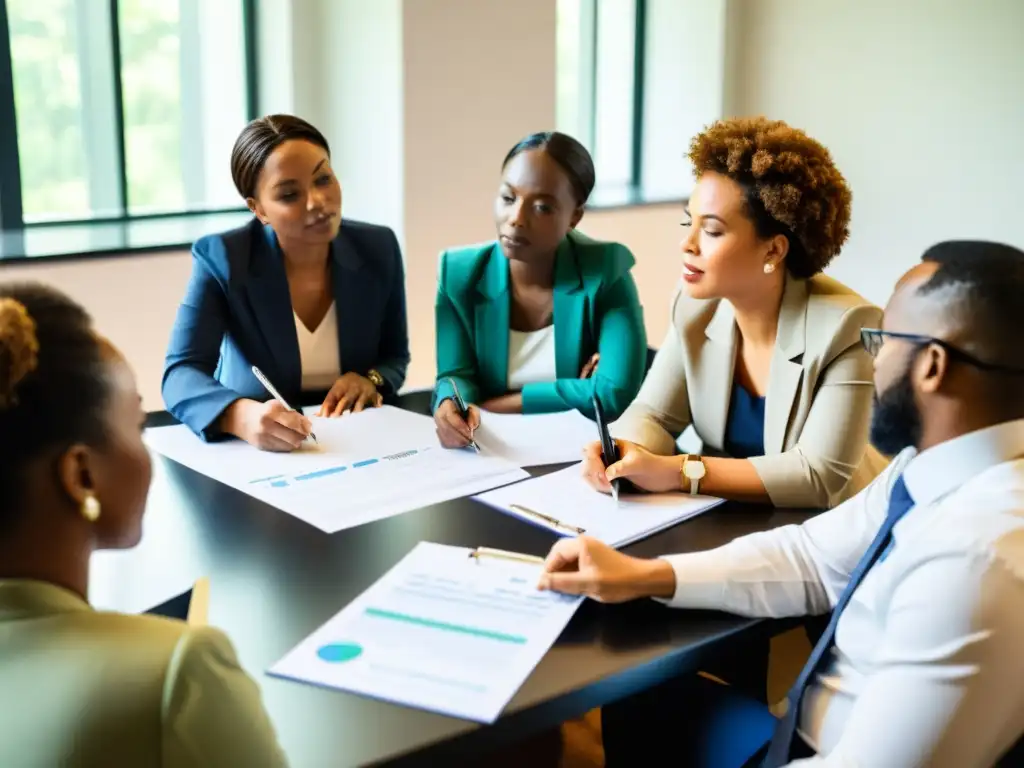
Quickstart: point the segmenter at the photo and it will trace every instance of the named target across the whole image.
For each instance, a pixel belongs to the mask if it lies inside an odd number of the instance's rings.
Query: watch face
[[[687,462],[684,466],[684,473],[688,479],[700,479],[705,475],[706,469],[702,462],[693,461],[691,462]]]

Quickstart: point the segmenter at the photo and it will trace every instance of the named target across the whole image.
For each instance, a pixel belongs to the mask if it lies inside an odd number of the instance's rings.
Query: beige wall
[[[93,316],[99,330],[113,341],[126,355],[136,372],[145,409],[163,410],[160,386],[164,354],[177,307],[183,295],[190,272],[189,252],[173,252],[67,262],[43,263],[0,267],[0,281],[38,280],[54,286],[81,302]]]
[[[414,359],[409,372],[410,384],[430,384],[434,374],[433,309],[438,255],[444,248],[493,238],[492,205],[504,155],[522,136],[553,126],[555,113],[555,3],[551,0],[435,0],[404,3],[405,163],[405,246],[411,343]]]
[[[1024,3],[1012,0],[729,0],[725,108],[729,113],[764,113],[791,121],[829,144],[854,191],[853,237],[830,272],[877,302],[884,302],[897,275],[937,239],[954,236],[1000,238],[1024,247],[1024,218],[1018,211],[1024,156],[1017,148],[1024,131],[1024,49],[1018,42],[1024,23]],[[433,303],[437,254],[446,246],[484,240],[492,235],[491,208],[502,153],[524,133],[551,127],[554,113],[554,3],[547,0],[417,0],[402,3],[404,101],[401,106],[404,150],[403,221],[378,220],[404,231],[413,358],[409,384],[428,385],[433,373]],[[173,316],[189,273],[188,254],[161,254],[79,262],[0,267],[0,280],[25,278],[49,281],[81,300],[95,314],[100,328],[125,350],[138,371],[147,406],[158,409],[163,354]],[[660,344],[667,322],[668,302],[677,278],[680,209],[676,206],[650,206],[588,213],[580,228],[592,236],[625,242],[639,259],[635,271],[652,344]],[[333,119],[332,142],[345,144],[344,124]],[[341,151],[379,151],[364,144]]]

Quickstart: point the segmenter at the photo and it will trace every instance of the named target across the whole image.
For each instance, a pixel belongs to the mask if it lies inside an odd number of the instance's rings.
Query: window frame
[[[632,100],[630,106],[630,123],[628,180],[620,182],[602,182],[600,177],[601,159],[597,154],[598,119],[599,36],[600,15],[598,11],[598,0],[581,0],[579,10],[580,35],[579,46],[578,120],[576,124],[580,139],[593,153],[598,164],[599,178],[588,208],[604,210],[647,205],[675,204],[686,201],[688,193],[651,187],[644,173],[646,144],[645,126],[648,68],[648,38],[651,10],[648,0],[633,0]]]
[[[122,225],[150,220],[189,218],[247,211],[245,206],[176,210],[145,213],[130,213],[127,171],[122,76],[122,58],[119,21],[120,0],[107,0],[107,19],[113,80],[113,98],[117,178],[113,196],[120,214],[115,215],[26,222],[24,216],[14,85],[14,76],[10,27],[6,0],[0,0],[0,231],[13,239],[20,239],[28,230],[75,227]],[[240,0],[242,4],[243,51],[245,74],[245,99],[247,119],[254,119],[259,116],[257,0]]]

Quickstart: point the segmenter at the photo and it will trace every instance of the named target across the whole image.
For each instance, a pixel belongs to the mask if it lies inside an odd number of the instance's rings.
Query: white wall
[[[1010,0],[732,0],[739,6],[736,53],[739,57],[731,104],[737,114],[765,114],[803,128],[829,147],[854,192],[851,239],[829,272],[877,303],[884,303],[896,279],[930,245],[945,238],[992,238],[1024,246],[1024,218],[1021,214],[1024,168],[1024,1]]]
[[[324,104],[325,119],[321,127],[332,147],[332,163],[343,182],[343,209],[345,217],[385,223],[394,228],[401,241],[404,234],[404,199],[401,193],[404,161],[403,130],[403,33],[401,0],[324,0],[323,31],[326,40],[324,68],[319,73],[318,99]]]
[[[1024,245],[1024,217],[1019,213],[1024,161],[1019,145],[1024,133],[1024,3],[1013,0],[730,0],[728,12],[725,109],[734,114],[766,113],[802,127],[831,147],[854,192],[853,236],[831,272],[876,302],[884,302],[898,274],[915,262],[927,245],[946,237],[989,237]],[[433,295],[437,253],[444,247],[491,237],[491,208],[502,153],[523,134],[551,126],[554,118],[554,3],[546,0],[409,0],[402,3],[402,209],[402,221],[378,219],[405,230],[412,349],[411,386],[429,384],[433,371]],[[95,314],[99,327],[125,350],[138,372],[148,408],[160,408],[159,383],[169,328],[189,274],[188,254],[163,254],[69,263],[0,267],[0,279],[39,279],[55,284],[83,302]],[[670,205],[588,213],[580,228],[592,235],[629,244],[639,260],[635,271],[651,341],[659,345],[668,321],[667,304],[678,274],[680,208]],[[342,104],[307,71],[295,94],[279,71],[279,106],[317,98],[337,152],[354,168],[395,167],[372,142],[357,145],[367,156],[353,160],[344,136],[361,135],[359,115],[373,113],[374,105]],[[298,0],[277,8],[320,20],[319,0]],[[345,92],[353,100],[379,95],[354,85]],[[319,55],[308,54],[303,66],[316,68]],[[297,32],[288,39],[310,46],[310,39]],[[337,53],[339,65],[356,66],[351,58]],[[358,205],[350,185],[348,206]]]

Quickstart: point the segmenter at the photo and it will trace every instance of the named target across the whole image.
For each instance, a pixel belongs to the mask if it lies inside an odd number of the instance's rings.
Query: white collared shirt
[[[828,613],[837,602],[857,565],[885,518],[891,488],[901,473],[916,505],[893,527],[894,549],[871,569],[852,596],[838,623],[832,656],[802,697],[799,733],[820,754],[799,764],[877,768],[917,766],[960,768],[991,765],[1024,734],[1024,420],[1016,420],[962,436],[916,455],[913,449],[902,452],[872,484],[847,502],[802,524],[747,536],[708,552],[666,557],[675,570],[677,585],[671,606],[728,610],[742,615],[778,617]]]
[[[299,317],[293,311],[300,354],[302,377],[302,391],[312,391],[330,389],[340,376],[340,356],[336,307],[333,301],[328,311],[315,330],[310,331]]]

